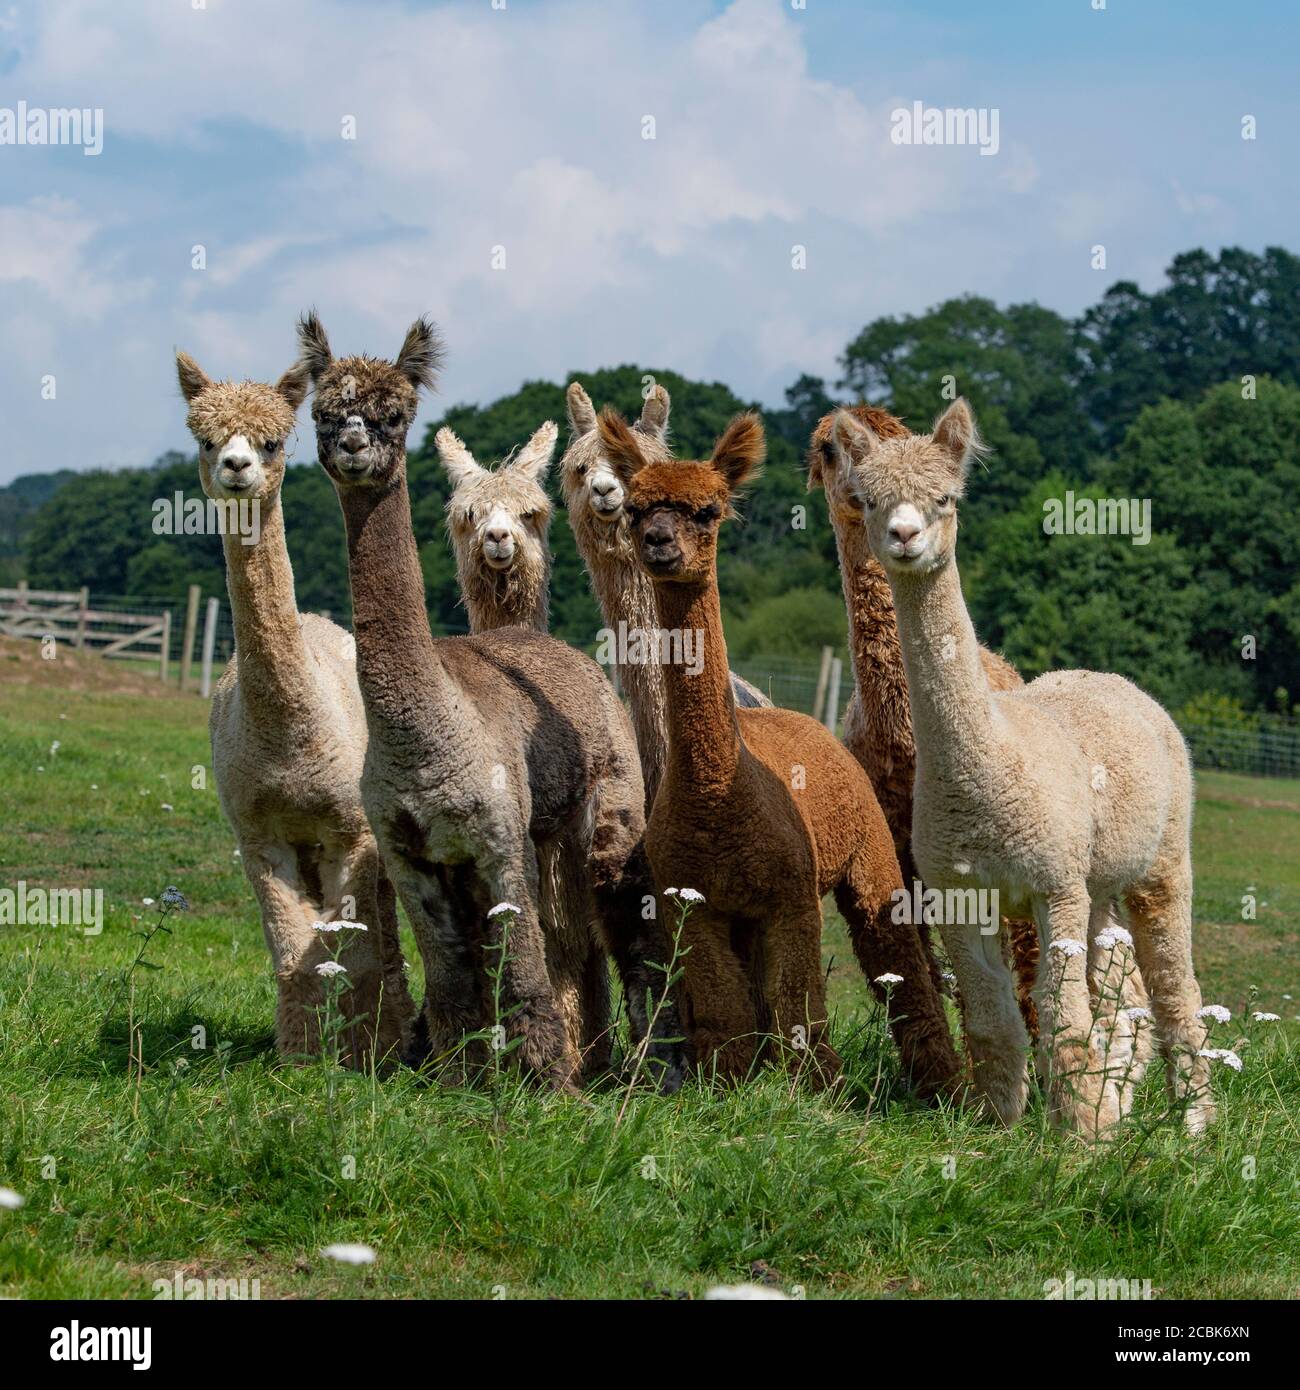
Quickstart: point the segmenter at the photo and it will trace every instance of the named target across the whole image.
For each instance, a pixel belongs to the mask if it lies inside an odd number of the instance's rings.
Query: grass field
[[[1148,1076],[1136,1111],[1115,1142],[1093,1152],[1048,1130],[1038,1105],[1015,1132],[997,1132],[963,1113],[922,1109],[902,1092],[881,1026],[835,919],[826,932],[838,1036],[852,1082],[838,1101],[794,1093],[778,1074],[725,1095],[693,1085],[671,1100],[609,1086],[580,1103],[503,1085],[471,1094],[423,1089],[408,1072],[384,1079],[278,1063],[271,1045],[274,992],[258,919],[211,785],[195,787],[208,760],[205,704],[92,658],[40,662],[37,643],[0,642],[0,883],[104,889],[104,933],[0,925],[0,1183],[26,1196],[21,1210],[0,1210],[0,1294],[19,1297],[151,1297],[157,1278],[256,1278],[261,1296],[696,1297],[709,1283],[760,1276],[806,1296],[1040,1297],[1051,1278],[1148,1279],[1160,1297],[1295,1297],[1300,1295],[1300,784],[1210,774],[1200,779],[1196,834],[1198,968],[1205,998],[1233,1009],[1214,1041],[1244,1058],[1241,1074],[1215,1065],[1220,1124],[1196,1143],[1165,1122],[1160,1079]],[[171,919],[127,995],[120,982],[156,912],[141,904],[171,883],[187,894],[192,910]],[[321,1259],[323,1245],[364,1241],[380,1253],[362,1270]],[[1281,1014],[1281,1023],[1253,1023],[1253,1009]],[[129,1050],[127,1012],[142,1041]]]

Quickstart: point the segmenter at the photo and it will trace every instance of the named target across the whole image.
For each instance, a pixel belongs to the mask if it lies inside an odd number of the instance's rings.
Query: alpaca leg
[[[1142,980],[1133,946],[1122,940],[1115,948],[1110,968],[1118,979],[1118,988],[1123,1009],[1134,1022],[1134,1086],[1140,1081],[1156,1050],[1155,1030],[1150,1015],[1150,998]],[[1127,926],[1127,919],[1121,913],[1121,905],[1113,900],[1109,905],[1108,917],[1103,929]],[[1095,1002],[1103,988],[1113,987],[1099,978],[1090,955],[1089,987]],[[1134,1017],[1134,1010],[1143,1011]]]
[[[1047,1079],[1049,1109],[1055,1123],[1093,1139],[1119,1118],[1117,1105],[1107,1103],[1106,1070],[1101,1037],[1094,1037],[1092,1003],[1088,987],[1088,934],[1091,905],[1085,885],[1076,883],[1035,904],[1035,914],[1039,921],[1044,961],[1039,989],[1038,1008],[1041,1027],[1039,1045],[1043,1072]]]
[[[1209,1083],[1209,1060],[1199,1055],[1207,1029],[1197,1015],[1202,999],[1194,971],[1191,946],[1191,863],[1186,847],[1182,848],[1158,862],[1147,881],[1125,894],[1139,968],[1151,1000],[1161,1052],[1165,1059],[1169,1093],[1174,1101],[1186,1105],[1185,1122],[1190,1133],[1199,1134],[1216,1116]]]
[[[348,987],[339,996],[339,1008],[348,1022],[343,1038],[345,1060],[354,1067],[365,1068],[374,1059],[378,1064],[393,1060],[400,1052],[414,1008],[401,973],[394,982],[386,971],[385,925],[380,915],[379,882],[382,873],[376,844],[368,835],[363,840],[325,846],[319,861],[322,920],[329,922],[354,920],[366,926],[366,932],[343,929],[340,935],[329,934],[328,943],[341,948],[338,957],[347,970]],[[395,942],[396,920],[394,915],[390,928]]]
[[[1003,958],[999,934],[984,934],[977,925],[946,925],[941,928],[944,942],[954,967],[962,997],[966,1045],[975,1088],[982,1097],[989,1117],[1008,1126],[1021,1118],[1027,1100],[1027,1061],[1029,1041],[1017,1002],[1011,973]]]
[[[835,902],[846,922],[855,954],[874,992],[887,1003],[890,1027],[907,1075],[920,1096],[928,1098],[956,1093],[960,1071],[940,993],[935,986],[921,938],[913,925],[893,922],[892,893],[897,887],[892,864],[886,863],[866,844],[852,858],[840,883],[834,889]],[[876,979],[885,974],[901,975],[901,982],[884,987]]]
[[[493,1021],[504,1025],[506,1039],[520,1039],[517,1054],[522,1067],[555,1089],[576,1092],[582,1064],[562,1014],[547,968],[545,944],[538,909],[538,876],[536,856],[530,850],[523,864],[488,868],[480,864],[478,897],[484,915],[497,903],[509,903],[519,911],[486,918],[486,969],[499,970],[502,1017]]]
[[[737,1083],[746,1079],[755,1065],[761,1040],[750,978],[741,959],[732,945],[732,920],[713,913],[697,904],[687,915],[680,934],[681,949],[685,954],[685,995],[687,1026],[699,1074],[705,1079]]]
[[[593,940],[582,963],[579,984],[579,1006],[582,1029],[579,1043],[583,1078],[595,1078],[609,1071],[612,1051],[612,1028],[608,956],[599,944]]]
[[[1125,988],[1130,975],[1136,975],[1136,968],[1131,949],[1109,931],[1116,926],[1112,902],[1095,898],[1091,903],[1088,942],[1089,947],[1087,984],[1094,1017],[1092,1040],[1102,1059],[1104,1096],[1100,1113],[1116,1118],[1126,1115],[1131,1108],[1136,1085],[1141,1079],[1143,1068],[1138,1058],[1136,1046],[1140,1021],[1128,1015],[1133,990]]]
[[[646,1046],[646,1068],[663,1091],[679,1090],[686,1073],[687,1058],[684,1046],[680,986],[669,984],[673,955],[672,940],[659,911],[651,870],[643,843],[643,829],[635,780],[617,781],[611,778],[602,786],[596,803],[589,856],[589,874],[600,932],[618,971],[627,1006],[633,1047]]]
[[[935,993],[942,999],[948,992],[941,967],[931,926],[923,921],[914,925],[920,941],[921,949],[928,967]],[[895,836],[895,846],[904,888],[910,893],[920,881],[911,852],[910,819],[909,813],[906,834]]]
[[[325,998],[324,981],[315,969],[329,958],[320,934],[311,929],[317,914],[304,906],[296,854],[292,846],[240,843],[243,866],[260,904],[264,934],[272,959],[277,985],[276,1031],[277,1049],[282,1057],[318,1055],[321,1049],[321,1011]]]
[[[400,1041],[399,1047],[404,1051],[410,1046],[410,1032],[416,1021],[417,1012],[409,990],[404,956],[401,948],[395,889],[380,860],[377,868],[375,913],[378,935],[383,985],[381,1016],[381,1036],[386,1036],[390,1026],[385,1015],[392,1015],[392,1027]]]
[[[842,1072],[842,1060],[828,1040],[825,982],[820,950],[822,922],[820,903],[813,901],[801,911],[775,918],[765,926],[763,943],[764,993],[771,1010],[770,1029],[785,1059],[799,1077],[816,1090],[836,1083]]]
[[[1039,946],[1037,928],[1032,920],[1015,918],[1002,921],[1004,956],[1014,972],[1018,1005],[1031,1042],[1037,1043],[1039,1024],[1035,999],[1039,962]]]

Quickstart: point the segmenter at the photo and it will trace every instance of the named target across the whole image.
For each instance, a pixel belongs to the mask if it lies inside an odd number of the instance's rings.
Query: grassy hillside
[[[451,1093],[421,1088],[408,1073],[385,1080],[277,1063],[270,1041],[274,993],[256,912],[211,788],[193,787],[208,759],[205,704],[88,656],[41,663],[36,643],[0,643],[0,883],[105,889],[104,934],[0,926],[0,1184],[26,1195],[22,1210],[0,1212],[0,1295],[150,1297],[152,1280],[174,1276],[258,1278],[262,1298],[346,1295],[494,1297],[697,1295],[709,1282],[763,1276],[812,1296],[1041,1297],[1045,1279],[1148,1278],[1163,1297],[1298,1296],[1300,1055],[1300,784],[1203,776],[1196,833],[1198,964],[1206,999],[1231,1006],[1234,1020],[1215,1036],[1245,1059],[1242,1073],[1215,1068],[1222,1120],[1200,1143],[1163,1124],[1160,1081],[1149,1077],[1134,1118],[1116,1143],[1095,1154],[1046,1130],[1039,1107],[1011,1134],[916,1105],[899,1090],[894,1060],[837,922],[826,933],[839,1040],[852,1080],[839,1102],[792,1093],[776,1074],[728,1095],[693,1086],[669,1101],[608,1086],[583,1103],[518,1091]],[[156,912],[140,901],[176,884],[192,903],[155,942],[129,994],[118,986]],[[321,1246],[363,1240],[380,1251],[376,1265],[359,1271],[321,1260]],[[1257,920],[1241,921],[1243,893],[1258,900]],[[1252,1008],[1282,1014],[1283,1023],[1251,1023]]]

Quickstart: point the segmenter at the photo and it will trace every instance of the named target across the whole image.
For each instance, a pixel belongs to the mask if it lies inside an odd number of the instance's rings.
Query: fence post
[[[20,579],[17,584],[18,595],[16,602],[16,608],[20,610],[26,608],[27,604],[28,581],[24,579]]]
[[[831,646],[823,646],[821,654],[821,660],[812,715],[815,720],[821,722],[824,710],[828,682],[830,674],[833,652]]]
[[[183,692],[187,689],[191,671],[193,652],[193,646],[196,634],[200,593],[200,586],[192,583],[188,589],[186,617],[182,647],[179,686]]]
[[[75,648],[80,649],[84,646],[87,620],[86,614],[89,607],[89,586],[83,586],[79,592],[79,609],[77,617],[77,627],[75,641]]]
[[[842,661],[837,657],[832,659],[826,709],[825,725],[834,734],[837,728],[842,670]]]
[[[161,637],[159,678],[162,683],[166,684],[170,644],[171,628],[171,614],[170,609],[165,609],[163,615],[163,628]]]
[[[202,647],[200,691],[201,696],[206,699],[210,696],[212,667],[219,607],[219,599],[211,596],[207,603]]]

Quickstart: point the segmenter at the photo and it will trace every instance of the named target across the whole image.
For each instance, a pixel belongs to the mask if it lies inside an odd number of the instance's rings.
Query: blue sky
[[[454,401],[488,401],[531,379],[631,361],[727,382],[743,396],[774,404],[802,370],[833,377],[843,344],[875,315],[916,311],[964,291],[1076,312],[1121,277],[1154,287],[1173,253],[1193,246],[1298,244],[1296,18],[1293,4],[1172,0],[1029,0],[974,6],[966,0],[805,0],[530,0],[385,3],[355,0],[133,0],[0,3],[0,105],[103,107],[104,152],[0,145],[0,398],[15,447],[0,456],[0,484],[25,471],[145,463],[168,447],[189,447],[170,359],[182,345],[214,375],[271,377],[292,361],[296,313],[314,303],[338,351],[393,352],[416,313],[432,312],[451,347],[441,392],[421,418]],[[899,146],[889,140],[892,110],[919,100],[930,106],[997,108],[1000,149]],[[1255,142],[1240,138],[1245,114],[1259,122]],[[806,246],[807,269],[791,269],[792,246]],[[1093,245],[1106,246],[1106,270],[1090,268]],[[356,117],[356,140],[342,139],[343,117]],[[192,246],[205,247],[206,268],[191,268]],[[42,399],[42,378],[54,375],[56,399]]]

